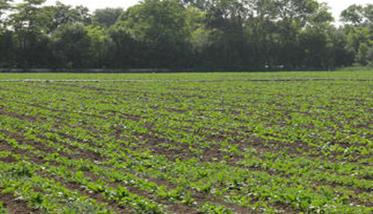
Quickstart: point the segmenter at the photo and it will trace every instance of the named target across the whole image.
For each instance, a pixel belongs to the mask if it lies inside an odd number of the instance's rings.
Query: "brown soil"
[[[5,108],[0,108],[0,114],[5,115],[16,118],[21,120],[25,120],[30,122],[34,122],[38,119],[36,117],[23,115],[15,112],[11,112],[4,109]]]
[[[11,214],[27,214],[40,213],[38,210],[30,208],[27,204],[26,202],[19,200],[11,194],[2,194],[0,188],[0,202],[2,202],[5,207],[6,210]]]

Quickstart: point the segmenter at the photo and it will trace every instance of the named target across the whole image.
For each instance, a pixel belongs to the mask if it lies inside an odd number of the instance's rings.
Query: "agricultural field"
[[[225,73],[135,74],[0,74],[0,213],[350,213],[373,213],[373,71],[345,72]]]

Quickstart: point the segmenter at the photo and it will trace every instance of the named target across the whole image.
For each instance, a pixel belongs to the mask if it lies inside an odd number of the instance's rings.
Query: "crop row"
[[[368,81],[329,80],[317,81],[230,81],[218,80],[206,76],[206,82],[191,81],[73,82],[1,82],[0,87],[0,169],[0,195],[12,196],[17,203],[27,202],[26,208],[37,211],[63,212],[119,213],[123,212],[172,213],[220,213],[279,212],[294,213],[299,212],[370,213],[373,207],[372,152],[372,99],[369,92],[373,85]],[[0,210],[10,210],[13,204],[0,198]]]

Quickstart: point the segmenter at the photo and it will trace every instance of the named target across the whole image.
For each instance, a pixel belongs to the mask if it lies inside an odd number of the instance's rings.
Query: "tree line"
[[[327,5],[314,0],[145,0],[126,10],[119,8],[105,8],[91,12],[84,6],[71,6],[58,2],[54,5],[44,5],[45,0],[25,0],[20,3],[14,3],[10,0],[0,0],[0,67],[7,68],[168,68],[190,68],[231,69],[235,68],[251,69],[275,68],[280,69],[323,69],[354,65],[373,65],[373,5],[352,5],[344,10],[341,15],[341,24],[337,26]]]

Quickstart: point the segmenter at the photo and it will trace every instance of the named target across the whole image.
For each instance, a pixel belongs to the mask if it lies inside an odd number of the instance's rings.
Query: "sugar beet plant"
[[[247,213],[373,213],[373,110],[373,77],[371,72],[321,72],[317,73],[270,73],[166,74],[131,75],[113,74],[103,75],[75,74],[5,74],[0,77],[0,213]]]

